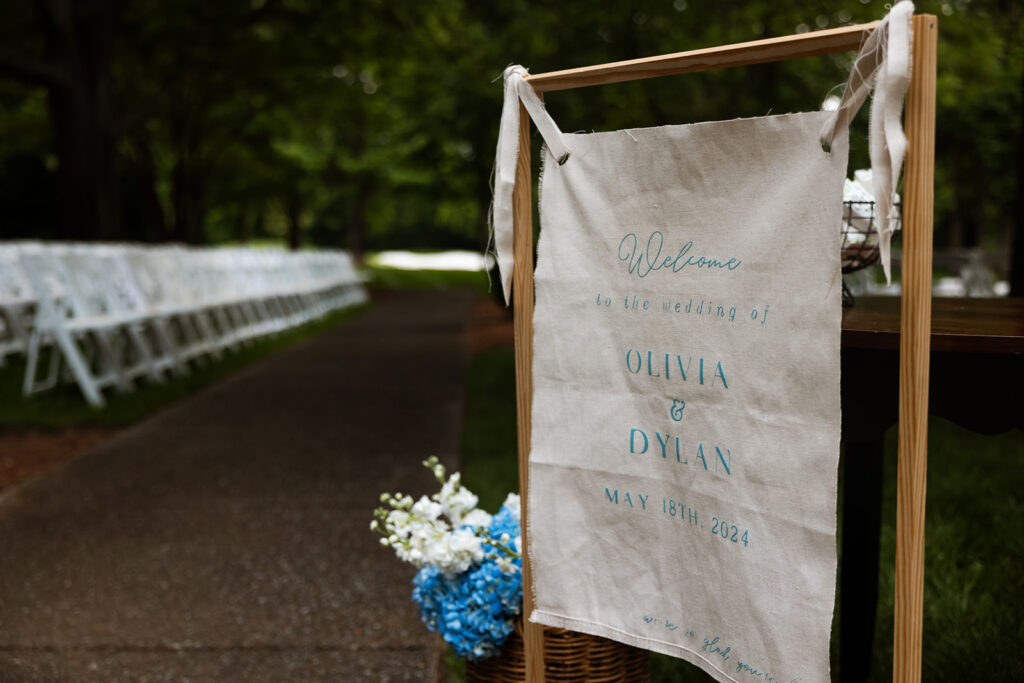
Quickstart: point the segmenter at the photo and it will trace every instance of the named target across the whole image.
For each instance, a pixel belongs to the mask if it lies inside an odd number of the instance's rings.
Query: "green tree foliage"
[[[539,72],[871,21],[886,13],[883,0],[797,1],[612,0],[602,4],[516,0],[494,3],[457,0],[417,3],[376,0],[36,0],[13,5],[0,28],[0,199],[4,236],[22,235],[208,242],[269,236],[351,247],[356,250],[394,246],[484,246],[503,67],[517,62]],[[1017,224],[1021,146],[1021,6],[1005,0],[951,0],[917,4],[940,19],[939,103],[937,126],[937,244],[1009,247]],[[815,109],[845,81],[853,55],[832,56],[549,94],[547,104],[564,130],[601,130]],[[852,166],[866,166],[865,116],[854,126]]]

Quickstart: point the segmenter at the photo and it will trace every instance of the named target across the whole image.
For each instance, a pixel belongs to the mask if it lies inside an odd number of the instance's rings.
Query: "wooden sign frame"
[[[931,301],[937,22],[935,15],[913,16],[912,69],[905,105],[906,152],[903,200],[903,251],[900,341],[894,654],[893,681],[904,683],[921,680],[925,510]],[[517,395],[518,462],[523,524],[523,605],[527,682],[544,682],[543,626],[527,621],[533,609],[532,575],[526,540],[531,430],[534,288],[534,254],[532,216],[532,176],[530,154],[531,119],[521,103],[518,154],[513,197],[514,251],[513,281],[515,290],[514,325]],[[879,22],[528,76],[525,80],[539,93],[857,50]]]

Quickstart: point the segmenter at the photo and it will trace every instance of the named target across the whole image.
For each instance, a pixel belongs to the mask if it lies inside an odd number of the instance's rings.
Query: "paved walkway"
[[[434,483],[419,461],[432,453],[450,461],[456,452],[461,419],[466,352],[462,334],[471,294],[434,292],[393,294],[351,322],[290,350],[159,415],[54,474],[0,494],[0,681],[311,681],[438,680],[439,642],[424,628],[409,597],[412,572],[378,544],[367,528],[380,491],[428,492]]]

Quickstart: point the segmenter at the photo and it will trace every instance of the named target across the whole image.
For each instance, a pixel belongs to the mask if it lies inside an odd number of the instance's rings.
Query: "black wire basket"
[[[877,263],[880,257],[879,244],[879,235],[876,222],[875,201],[849,200],[843,202],[841,261],[842,274],[852,273]],[[843,288],[843,306],[850,306],[854,305],[854,298],[844,281]],[[896,207],[901,217],[902,209],[901,204],[897,202]]]

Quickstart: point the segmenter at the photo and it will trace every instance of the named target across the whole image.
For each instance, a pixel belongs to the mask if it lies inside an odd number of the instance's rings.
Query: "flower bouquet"
[[[414,579],[412,598],[419,606],[423,621],[429,629],[439,633],[458,655],[473,661],[496,655],[514,629],[522,608],[520,503],[518,495],[510,494],[494,516],[477,507],[478,497],[461,484],[460,474],[456,472],[447,477],[445,469],[434,456],[422,463],[431,470],[441,487],[440,492],[416,499],[400,493],[382,494],[370,528],[381,535],[380,544],[393,548],[399,558],[420,568]]]

